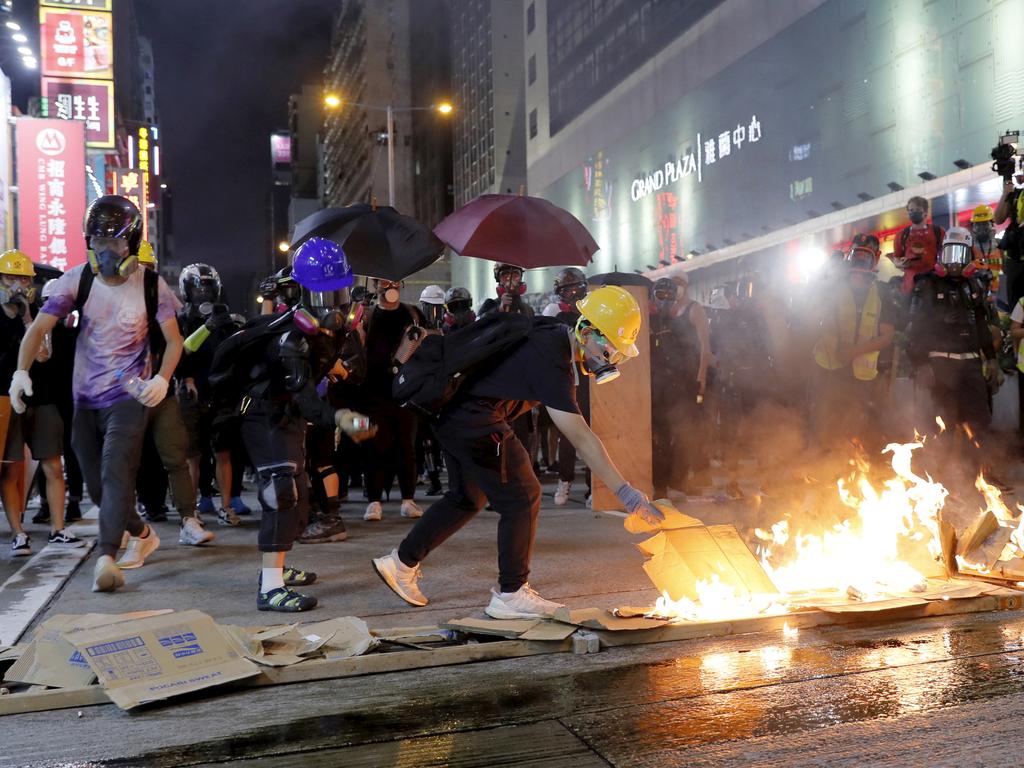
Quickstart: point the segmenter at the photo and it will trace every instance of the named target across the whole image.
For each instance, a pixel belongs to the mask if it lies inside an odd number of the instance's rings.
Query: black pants
[[[135,480],[142,452],[142,444],[148,420],[147,409],[133,398],[102,409],[76,408],[73,425],[73,443],[91,498],[100,508],[97,554],[114,556],[119,548],[123,533],[127,529],[132,536],[138,536],[146,529],[133,504],[135,493]]]
[[[528,579],[541,496],[540,485],[533,471],[531,458],[515,434],[466,437],[456,430],[438,429],[449,475],[449,488],[442,498],[427,509],[402,542],[398,550],[401,561],[411,566],[421,562],[428,554],[470,521],[489,501],[499,516],[497,539],[500,590],[504,592],[516,592]]]
[[[393,476],[397,476],[403,500],[414,498],[416,483],[416,439],[418,418],[415,412],[400,407],[394,400],[373,400],[369,405],[367,414],[378,428],[377,435],[367,443],[367,465],[368,499],[371,503],[381,501],[385,487]]]
[[[285,412],[271,405],[253,402],[241,419],[241,435],[250,458],[258,473],[260,497],[266,507],[261,517],[258,544],[260,552],[275,552],[290,551],[295,540],[307,526],[309,511],[309,485],[305,467],[305,440],[306,422],[300,416]]]
[[[80,501],[83,495],[84,485],[84,480],[80,466],[72,444],[72,429],[74,410],[72,404],[62,404],[58,406],[64,426],[64,465],[67,487],[68,499],[72,501]]]
[[[975,440],[982,445],[990,422],[990,413],[987,403],[988,390],[979,359],[957,360],[942,358],[930,358],[929,362],[934,376],[934,382],[931,392],[935,414],[943,419],[947,429],[938,437],[939,445],[944,445],[946,450],[941,453],[950,458],[971,484],[982,466],[982,451],[974,445]],[[974,438],[969,438],[964,428],[969,429]]]

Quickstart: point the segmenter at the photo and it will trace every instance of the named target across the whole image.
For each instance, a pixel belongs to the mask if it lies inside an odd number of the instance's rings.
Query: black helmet
[[[128,241],[130,255],[137,255],[142,238],[143,223],[142,215],[136,205],[125,197],[114,195],[106,195],[98,198],[92,202],[87,211],[85,220],[84,231],[87,248],[91,249],[90,237],[108,237],[112,238],[123,237]]]
[[[197,305],[206,302],[215,302],[220,299],[222,291],[222,284],[217,270],[212,266],[201,263],[194,263],[183,268],[179,276],[179,293],[185,301]]]
[[[560,271],[555,278],[554,283],[554,290],[557,294],[563,288],[572,285],[584,284],[588,281],[583,271],[575,267],[568,267]]]
[[[447,305],[457,301],[465,301],[471,304],[472,302],[472,298],[470,292],[465,287],[452,287],[445,293],[445,304]]]

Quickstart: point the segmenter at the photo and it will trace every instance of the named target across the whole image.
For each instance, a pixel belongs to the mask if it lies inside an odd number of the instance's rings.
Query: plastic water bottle
[[[145,380],[135,375],[125,376],[124,370],[120,370],[115,373],[115,379],[119,381],[124,390],[141,402],[141,395],[147,384]]]

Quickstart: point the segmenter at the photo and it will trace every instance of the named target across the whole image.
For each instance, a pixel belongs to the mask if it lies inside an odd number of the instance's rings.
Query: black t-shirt
[[[387,398],[391,398],[392,382],[394,377],[393,366],[394,355],[401,341],[403,332],[415,319],[407,306],[403,304],[393,310],[385,310],[379,307],[375,308],[370,318],[366,342],[366,354],[367,362],[366,387],[370,395],[378,394]]]
[[[440,417],[439,429],[443,431],[455,430],[470,436],[509,432],[509,422],[539,404],[561,411],[579,413],[576,398],[571,343],[565,326],[538,327],[509,353],[501,355],[483,371],[472,375],[472,379],[464,383],[450,404],[446,406]]]
[[[0,389],[4,395],[8,392],[14,373],[17,369],[17,361],[20,344],[26,330],[23,319],[20,314],[11,319],[6,312],[0,309]]]

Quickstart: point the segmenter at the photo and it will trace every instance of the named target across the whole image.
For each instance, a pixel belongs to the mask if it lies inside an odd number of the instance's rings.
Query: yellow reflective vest
[[[822,331],[814,347],[814,356],[817,364],[827,370],[839,370],[844,364],[839,360],[838,351],[840,347],[847,347],[862,343],[878,336],[881,302],[877,281],[870,286],[858,320],[856,302],[850,287],[844,283],[838,286],[835,297],[835,312],[822,322]],[[878,351],[858,356],[852,362],[852,372],[857,380],[870,381],[877,377]]]

